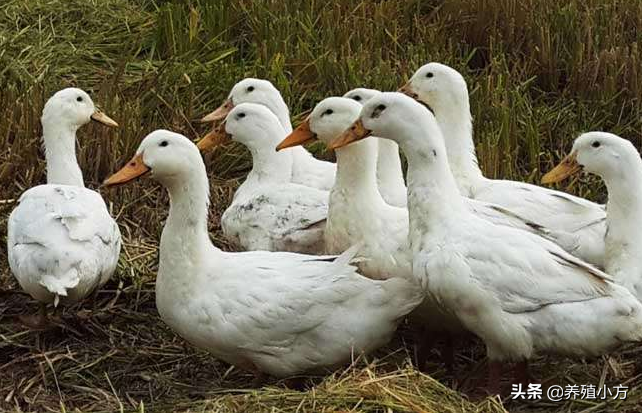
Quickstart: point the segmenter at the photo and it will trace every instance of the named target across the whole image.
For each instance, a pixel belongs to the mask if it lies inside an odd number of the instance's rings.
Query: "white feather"
[[[422,278],[430,295],[466,327],[485,341],[490,360],[525,360],[538,353],[552,353],[581,356],[603,354],[626,342],[642,340],[642,304],[624,288],[613,283],[610,276],[564,251],[561,247],[539,236],[513,227],[495,224],[473,214],[461,195],[449,166],[441,132],[432,114],[422,106],[408,97],[397,93],[387,93],[366,103],[361,113],[364,126],[376,135],[397,140],[408,159],[408,171],[410,226],[410,240],[413,251],[413,272],[417,278]],[[376,107],[386,107],[375,117],[371,117]]]
[[[356,245],[340,256],[315,256],[284,252],[255,251],[236,253],[223,252],[210,243],[207,231],[207,216],[208,184],[204,166],[196,147],[185,137],[165,131],[157,131],[145,138],[139,149],[146,165],[151,168],[153,177],[166,186],[170,194],[170,212],[161,236],[159,269],[156,284],[156,302],[161,317],[172,329],[192,344],[208,351],[217,357],[242,368],[261,371],[281,377],[344,363],[354,354],[372,350],[386,343],[394,332],[399,321],[421,301],[423,294],[415,284],[402,278],[380,281],[371,280],[358,274],[350,263],[361,246]],[[170,142],[166,147],[158,146],[161,139]]]
[[[430,106],[434,113],[444,136],[450,165],[460,191],[465,196],[504,207],[530,221],[539,223],[550,230],[552,234],[560,239],[562,244],[575,255],[596,265],[604,267],[604,237],[606,230],[606,214],[604,206],[561,192],[530,184],[514,181],[489,179],[483,176],[477,162],[472,134],[472,124],[467,86],[465,80],[456,70],[439,63],[429,63],[417,70],[406,87],[416,94],[418,99]]]
[[[48,101],[43,112],[42,120],[47,161],[47,174],[48,184],[36,186],[23,193],[8,220],[7,249],[11,270],[23,289],[36,299],[45,303],[74,302],[79,301],[108,280],[116,269],[121,245],[121,236],[117,225],[111,217],[101,196],[94,191],[84,188],[81,172],[76,161],[75,150],[75,132],[78,127],[88,122],[95,109],[92,101],[86,93],[79,89],[69,88],[58,92]]]

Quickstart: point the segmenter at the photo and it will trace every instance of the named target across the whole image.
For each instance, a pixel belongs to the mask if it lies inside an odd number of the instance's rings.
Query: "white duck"
[[[292,166],[292,151],[277,152],[273,149],[286,135],[275,114],[263,105],[243,102],[230,111],[223,123],[198,143],[199,149],[205,150],[221,144],[230,139],[241,143],[249,149],[252,155],[253,167],[246,179],[236,192],[232,203],[226,210],[221,219],[222,228],[226,237],[246,250],[284,251],[310,253],[322,253],[324,249],[323,235],[328,209],[328,192],[290,182]]]
[[[472,134],[472,125],[467,85],[460,73],[450,67],[437,63],[429,63],[417,70],[409,81],[401,90],[421,102],[429,106],[436,118],[444,136],[450,165],[460,191],[465,196],[500,205],[527,219],[537,222],[554,231],[567,234],[570,241],[569,247],[573,246],[573,254],[596,265],[604,266],[604,257],[605,211],[603,206],[575,196],[534,185],[515,181],[489,179],[483,176],[478,166]]]
[[[394,141],[386,139],[377,139],[378,151],[376,171],[377,177],[377,184],[382,197],[390,205],[401,207],[405,207],[407,199],[406,191],[398,145]],[[382,92],[377,90],[364,88],[356,88],[343,95],[346,98],[352,99],[362,105],[370,98]]]
[[[408,208],[390,206],[383,198],[378,187],[376,176],[377,143],[385,139],[370,139],[336,149],[337,175],[335,184],[331,190],[325,236],[326,253],[334,254],[339,253],[358,243],[363,244],[358,256],[368,258],[358,265],[369,278],[384,279],[410,271],[411,256],[408,249]],[[278,150],[318,139],[329,145],[358,118],[362,106],[348,98],[330,97],[321,101],[301,125],[277,146]],[[465,204],[477,215],[497,224],[515,227],[544,236],[550,237],[546,229],[494,205],[471,199],[464,199]]]
[[[337,165],[336,182],[331,191],[325,235],[326,253],[340,253],[352,245],[360,244],[359,256],[364,258],[358,264],[363,275],[376,279],[384,279],[394,276],[412,277],[412,255],[408,243],[408,209],[388,205],[379,193],[376,177],[377,142],[382,140],[369,139],[336,149]],[[329,145],[358,118],[361,106],[348,98],[330,97],[320,102],[305,121],[277,147],[284,148],[314,139],[319,139]],[[455,318],[443,312],[429,296],[413,313],[416,323],[424,325],[427,334],[432,331],[443,331],[450,335],[456,335],[465,331]],[[502,225],[512,226],[542,234],[539,226],[523,220],[501,208],[479,201],[466,198],[464,202],[476,215]],[[445,364],[452,364],[452,345],[444,355]],[[419,364],[424,363],[420,356]]]
[[[560,164],[543,177],[542,182],[547,183],[557,182],[582,170],[600,176],[604,181],[608,189],[607,216],[607,228],[605,240],[606,251],[605,258],[605,270],[614,277],[615,281],[629,289],[642,302],[642,234],[637,223],[642,222],[642,162],[638,151],[630,141],[613,134],[604,132],[590,132],[581,135],[575,140],[571,153],[562,160]]]
[[[377,186],[376,168],[377,158],[377,140],[371,139],[336,150],[337,164],[336,182],[330,192],[328,215],[325,233],[325,253],[337,254],[356,244],[362,244],[358,255],[366,259],[358,263],[362,273],[373,279],[384,279],[401,275],[412,277],[410,251],[407,247],[408,231],[408,209],[388,205],[382,197]],[[315,139],[319,139],[326,144],[330,143],[352,124],[359,114],[361,105],[353,100],[340,97],[331,97],[325,99],[318,104],[304,122],[277,147],[280,149],[285,148]]]
[[[57,307],[59,302],[72,303],[79,301],[104,284],[116,270],[121,244],[121,236],[117,225],[110,215],[103,199],[97,192],[85,188],[82,173],[77,163],[75,151],[76,130],[93,119],[111,127],[118,126],[114,121],[96,109],[91,99],[83,90],[69,87],[56,93],[45,104],[41,120],[46,160],[47,184],[36,186],[23,193],[8,220],[7,248],[10,268],[23,289],[42,304],[39,318],[23,317],[24,322],[33,327],[43,327],[47,324],[45,304],[52,303]]]
[[[167,189],[170,195],[170,210],[160,241],[160,259],[156,287],[156,304],[161,317],[173,330],[191,343],[236,366],[281,377],[319,368],[335,366],[348,360],[354,354],[372,350],[386,343],[394,332],[399,321],[421,301],[422,297],[415,283],[399,277],[385,281],[374,281],[359,275],[349,263],[355,252],[354,248],[337,257],[303,255],[294,253],[257,251],[237,253],[224,252],[212,245],[208,237],[207,224],[209,188],[205,167],[196,146],[182,135],[160,130],[152,133],[143,140],[134,158],[122,169],[107,180],[106,185],[125,183],[148,172]]]
[[[412,256],[408,242],[408,210],[404,207],[390,206],[383,198],[378,187],[376,175],[379,139],[367,139],[336,150],[337,172],[335,184],[331,190],[327,222],[324,236],[326,253],[335,254],[344,251],[352,245],[361,245],[358,254],[361,259],[358,264],[361,273],[372,279],[386,279],[396,276],[412,278]],[[317,139],[328,145],[353,123],[359,116],[361,105],[354,100],[341,97],[329,97],[320,102],[305,121],[296,128],[278,147],[283,148]],[[434,336],[435,331],[444,332],[448,338],[464,331],[456,319],[443,312],[429,296],[412,313],[412,324],[419,326],[418,349],[418,367],[423,368],[429,347],[422,342],[425,338]],[[443,359],[448,366],[452,365],[454,355],[452,346],[447,346]]]
[[[517,361],[525,368],[525,362],[538,353],[554,353],[578,356],[595,356],[608,351],[625,342],[642,340],[642,305],[624,288],[612,282],[609,276],[567,253],[555,244],[528,232],[509,227],[496,225],[474,215],[466,205],[449,166],[446,150],[439,126],[430,111],[409,97],[398,93],[385,93],[366,102],[358,120],[339,140],[340,145],[361,139],[371,133],[381,137],[395,139],[408,159],[408,203],[410,215],[410,241],[413,252],[413,273],[420,278],[431,295],[485,342],[490,363],[489,382],[493,391],[497,389],[502,362]]]
[[[289,110],[281,94],[271,82],[262,79],[246,78],[234,85],[226,101],[217,109],[203,118],[202,122],[214,122],[224,119],[235,106],[244,103],[254,103],[264,105],[276,115],[286,133],[290,133],[292,129],[289,116]],[[332,187],[337,166],[333,163],[316,159],[304,147],[296,147],[291,150],[293,159],[291,182],[324,190],[328,190]]]

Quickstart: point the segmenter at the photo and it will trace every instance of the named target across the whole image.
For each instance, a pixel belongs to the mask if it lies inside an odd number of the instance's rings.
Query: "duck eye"
[[[84,99],[80,96],[79,96],[76,98],[77,102],[82,102],[83,100]]]
[[[601,146],[599,145],[601,145],[599,141],[595,141],[592,143],[592,147],[597,148]]]
[[[169,145],[167,144],[169,144],[167,140],[162,140],[164,141],[161,141],[159,145],[161,147],[165,147]]]
[[[254,91],[255,87],[254,89],[254,86],[250,86],[247,88],[247,92],[251,92]]]
[[[242,112],[238,114],[237,117],[237,118],[241,119],[239,118],[243,118],[247,115],[243,112]]]
[[[330,115],[334,112],[333,111],[332,109],[328,109],[322,114],[325,115]]]
[[[357,101],[361,101],[361,97],[359,95],[355,95],[353,98],[353,100]]]
[[[435,75],[431,72],[428,72],[426,75],[427,78],[431,78]]]
[[[376,118],[380,116],[381,112],[385,110],[387,105],[381,104],[374,109],[371,115],[371,118]]]

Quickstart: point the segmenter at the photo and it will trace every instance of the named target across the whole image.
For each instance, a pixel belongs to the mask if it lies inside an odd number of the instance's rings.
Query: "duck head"
[[[118,125],[115,121],[96,108],[90,96],[83,90],[76,88],[66,88],[55,93],[45,104],[42,117],[43,124],[50,122],[61,123],[75,130],[93,120],[110,127],[117,127]]]
[[[276,114],[282,124],[287,121],[289,128],[289,111],[280,93],[272,83],[266,80],[253,78],[246,78],[234,85],[226,101],[221,104],[218,108],[203,118],[202,122],[216,122],[225,119],[232,110],[238,105],[245,103],[253,103],[263,105]]]
[[[628,173],[640,170],[640,156],[637,150],[631,142],[616,135],[605,132],[589,132],[581,135],[575,140],[571,151],[556,167],[543,176],[542,183],[546,184],[558,182],[568,177],[583,171],[598,175],[607,181],[626,178]]]
[[[104,181],[104,186],[113,186],[127,183],[148,174],[154,179],[167,186],[170,183],[176,180],[186,180],[194,168],[200,166],[204,170],[202,159],[196,145],[183,135],[166,130],[156,130],[145,137],[139,146],[134,157],[122,168]]]
[[[467,85],[465,80],[459,72],[448,66],[436,62],[432,62],[425,65],[418,69],[404,86],[399,91],[409,96],[428,107],[435,114],[441,113],[445,114],[452,113],[459,113],[463,106],[467,106],[469,101]]]
[[[353,123],[358,117],[362,106],[355,100],[343,97],[329,97],[318,103],[308,117],[289,135],[277,146],[278,150],[304,144],[314,140],[320,140],[328,145]]]
[[[372,98],[363,105],[358,119],[345,131],[328,146],[333,150],[373,135],[395,141],[407,152],[418,148],[430,148],[432,152],[445,152],[442,136],[433,114],[426,108],[411,98],[403,94],[395,92],[384,92]]]
[[[253,103],[241,103],[233,108],[228,114],[225,120],[198,142],[197,146],[202,151],[206,151],[230,141],[231,140],[241,143],[251,150],[260,150],[264,148],[272,151],[276,144],[284,137],[285,133],[282,128],[276,115],[265,106]]]

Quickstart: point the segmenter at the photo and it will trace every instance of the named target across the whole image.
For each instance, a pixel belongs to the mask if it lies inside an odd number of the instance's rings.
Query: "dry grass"
[[[422,63],[439,60],[458,68],[469,80],[480,164],[487,175],[535,181],[582,130],[603,129],[631,138],[639,147],[642,128],[640,54],[642,2],[635,0],[573,0],[566,2],[547,0],[362,1],[324,2],[275,1],[31,0],[5,0],[0,3],[0,241],[4,242],[7,216],[22,190],[44,181],[39,118],[44,101],[56,90],[73,84],[91,92],[96,103],[122,125],[117,131],[90,124],[80,131],[78,156],[88,186],[93,188],[130,157],[144,135],[157,128],[173,129],[195,139],[203,130],[196,120],[217,105],[236,80],[248,75],[272,79],[297,115],[325,96],[342,94],[356,85],[395,90]],[[119,222],[126,242],[117,275],[98,296],[97,303],[87,302],[64,312],[67,330],[38,333],[26,331],[14,322],[17,314],[34,311],[34,301],[19,292],[9,272],[4,249],[0,253],[0,410],[45,411],[356,411],[501,412],[504,408],[472,391],[483,377],[483,349],[471,342],[458,352],[458,388],[471,396],[473,403],[439,383],[454,384],[433,354],[427,376],[412,369],[412,335],[404,330],[389,347],[341,372],[312,379],[308,391],[289,390],[279,381],[252,389],[250,377],[183,343],[158,319],[153,294],[157,257],[156,241],[167,209],[166,195],[150,182],[103,192]],[[540,359],[534,365],[533,376],[546,383],[611,384],[626,383],[633,388],[626,402],[506,403],[509,411],[636,412],[642,410],[639,375],[634,370],[641,351],[633,348],[615,354],[612,363]],[[235,145],[206,156],[212,179],[212,209],[210,227],[214,243],[227,249],[217,221],[250,164],[246,152]],[[604,200],[604,189],[592,179],[571,183],[565,188],[593,199]]]
[[[153,291],[130,286],[118,291],[103,291],[97,311],[80,321],[71,316],[66,318],[69,329],[64,332],[32,333],[2,325],[3,349],[6,359],[3,363],[2,406],[27,411],[38,411],[45,408],[87,411],[145,410],[154,411],[359,411],[378,412],[389,408],[393,411],[460,412],[504,412],[498,403],[489,401],[471,403],[449,388],[409,367],[398,368],[396,363],[406,354],[396,354],[376,364],[366,364],[361,360],[347,370],[325,377],[310,378],[310,388],[302,392],[286,388],[283,383],[272,381],[257,389],[251,385],[253,377],[217,362],[205,353],[197,351],[176,336],[158,320],[153,305]],[[23,307],[24,297],[15,296],[5,302],[12,307],[7,317]]]

